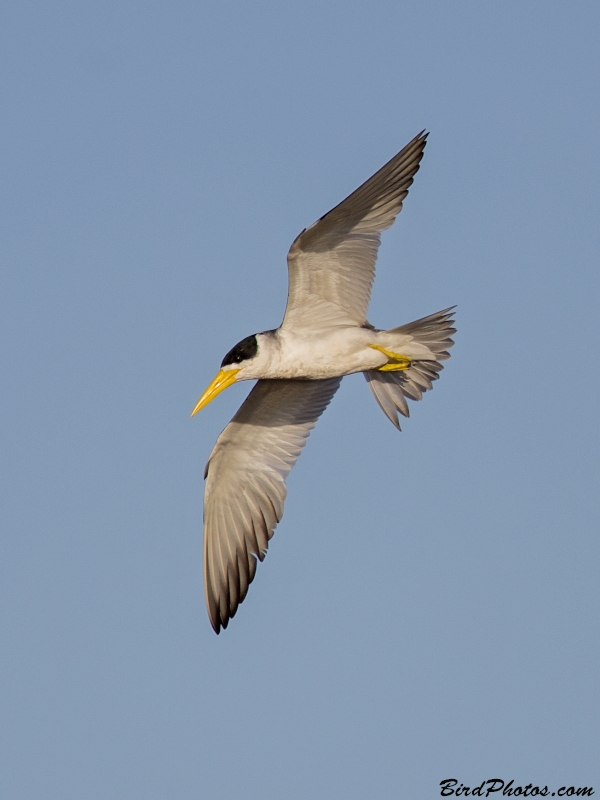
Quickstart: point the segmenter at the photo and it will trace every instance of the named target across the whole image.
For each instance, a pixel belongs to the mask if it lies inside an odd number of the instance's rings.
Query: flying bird
[[[408,399],[418,401],[438,377],[455,333],[452,307],[397,328],[379,331],[366,320],[381,233],[393,224],[417,172],[428,137],[424,130],[361,186],[296,238],[288,254],[289,291],[282,326],[244,338],[225,355],[220,370],[193,408],[192,417],[232,383],[247,380],[258,380],[243,404],[218,438],[205,469],[204,528],[204,574],[206,603],[210,621],[216,633],[227,626],[246,594],[283,512],[287,478],[319,416],[328,405],[345,375],[362,371],[380,408],[400,431],[398,414],[409,417]]]

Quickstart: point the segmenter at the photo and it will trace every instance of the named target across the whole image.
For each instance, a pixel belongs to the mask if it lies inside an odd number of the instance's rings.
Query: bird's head
[[[256,377],[253,368],[259,352],[259,344],[258,339],[264,334],[255,334],[242,340],[231,349],[225,356],[221,364],[221,369],[199,399],[191,414],[193,416],[212,401],[219,393],[235,382]]]

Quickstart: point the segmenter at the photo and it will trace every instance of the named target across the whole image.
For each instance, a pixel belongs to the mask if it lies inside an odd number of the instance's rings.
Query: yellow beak
[[[240,370],[235,369],[229,370],[220,370],[216,376],[201,396],[198,401],[191,414],[192,417],[199,411],[207,405],[222,391],[235,382],[236,376]]]

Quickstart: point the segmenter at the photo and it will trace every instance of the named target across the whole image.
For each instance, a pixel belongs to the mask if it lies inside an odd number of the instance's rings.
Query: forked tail
[[[412,359],[409,368],[398,371],[369,370],[363,373],[376,400],[383,411],[395,426],[400,430],[398,412],[404,416],[409,417],[407,398],[416,401],[421,399],[424,392],[432,388],[432,382],[438,378],[443,366],[440,362],[450,358],[449,350],[454,343],[451,337],[455,332],[453,314],[454,306],[389,331],[391,333],[410,337],[407,342],[415,342],[426,347],[429,352],[427,356],[417,359]]]

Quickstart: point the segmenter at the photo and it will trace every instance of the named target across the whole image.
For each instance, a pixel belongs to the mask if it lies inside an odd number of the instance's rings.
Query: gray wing
[[[207,463],[204,509],[204,573],[206,602],[211,624],[217,633],[226,626],[244,598],[256,572],[257,560],[263,560],[276,525],[281,520],[286,490],[285,480],[296,461],[311,430],[338,388],[342,378],[323,380],[259,380],[232,420],[219,437]]]
[[[288,254],[289,288],[287,305],[282,327],[297,329],[306,327],[315,328],[343,324],[361,325],[365,323],[381,232],[391,226],[400,210],[423,155],[427,134],[421,132],[382,168],[349,196],[296,238]]]

